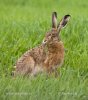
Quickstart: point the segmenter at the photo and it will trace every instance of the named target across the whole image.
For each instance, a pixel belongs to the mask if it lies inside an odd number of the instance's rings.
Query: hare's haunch
[[[27,51],[27,52],[22,55],[18,60],[16,64],[16,68],[14,72],[14,74],[15,76],[20,75],[24,75],[22,76],[28,75],[33,76],[39,73],[43,72],[50,73],[54,72],[57,73],[57,67],[60,67],[62,65],[64,58],[64,47],[63,43],[60,39],[60,38],[59,34],[61,30],[67,23],[69,21],[70,15],[65,15],[62,19],[58,25],[57,22],[57,14],[58,13],[54,12],[52,14],[52,28],[50,32],[47,32],[44,38],[42,43],[39,46]]]

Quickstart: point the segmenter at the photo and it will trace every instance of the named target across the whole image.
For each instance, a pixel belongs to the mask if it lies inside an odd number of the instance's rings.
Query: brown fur
[[[60,24],[61,25],[57,27],[56,24],[57,26],[56,19],[57,21],[56,16],[57,18],[56,13],[57,12],[53,12],[52,17],[52,30],[49,32],[47,32],[45,37],[41,45],[30,50],[29,50],[20,57],[20,60],[19,58],[16,64],[16,69],[14,73],[14,75],[29,75],[33,76],[41,72],[45,72],[49,73],[56,72],[58,66],[59,68],[62,64],[64,59],[64,47],[63,43],[60,39],[59,34],[60,31],[63,26],[63,24],[66,20],[67,21],[68,16],[67,18],[65,17],[61,20]]]

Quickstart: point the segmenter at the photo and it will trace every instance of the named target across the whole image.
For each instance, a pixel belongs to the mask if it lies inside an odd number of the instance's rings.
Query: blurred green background
[[[1,100],[6,99],[10,100],[21,99],[40,100],[38,99],[47,100],[87,100],[88,98],[88,5],[87,0],[0,0],[0,87],[0,98]],[[66,14],[70,14],[71,15],[71,19],[67,26],[62,30],[60,34],[61,38],[64,43],[65,47],[67,50],[67,52],[65,52],[65,58],[64,63],[61,69],[60,68],[61,76],[56,79],[53,77],[46,79],[46,77],[44,76],[39,76],[31,80],[31,79],[18,78],[14,79],[11,77],[11,73],[16,62],[19,57],[26,51],[31,48],[36,46],[41,43],[46,32],[50,30],[51,28],[51,15],[54,10],[58,13],[58,23],[62,17]],[[12,93],[16,95],[5,95],[10,92],[14,92]],[[29,94],[31,95],[28,95],[24,96],[24,94],[20,95],[21,92]],[[16,94],[14,93],[18,93],[18,97]]]

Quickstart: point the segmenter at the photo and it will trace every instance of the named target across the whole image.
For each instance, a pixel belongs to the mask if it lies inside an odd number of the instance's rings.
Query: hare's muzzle
[[[42,44],[44,45],[48,42],[46,40],[43,40]]]

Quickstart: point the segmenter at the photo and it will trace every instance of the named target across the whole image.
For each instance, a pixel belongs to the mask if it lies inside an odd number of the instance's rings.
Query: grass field
[[[87,0],[0,0],[0,100],[88,100],[88,5]],[[58,22],[65,14],[69,14],[71,15],[71,19],[68,25],[62,30],[60,35],[62,40],[64,43],[65,47],[67,50],[67,52],[65,52],[65,60],[63,65],[61,69],[60,67],[61,76],[57,78],[52,77],[46,78],[46,76],[42,75],[32,79],[30,78],[23,78],[19,77],[15,78],[15,79],[11,77],[11,72],[15,64],[17,59],[27,50],[31,48],[36,46],[41,43],[45,33],[46,32],[51,29],[51,14],[53,11],[57,11],[58,15]]]

